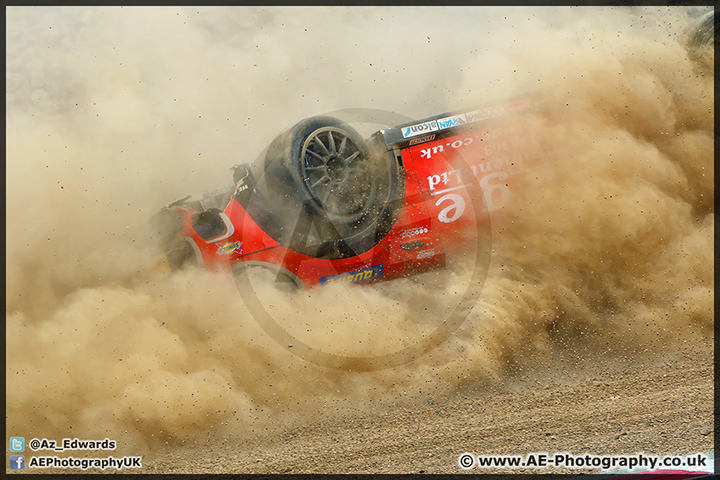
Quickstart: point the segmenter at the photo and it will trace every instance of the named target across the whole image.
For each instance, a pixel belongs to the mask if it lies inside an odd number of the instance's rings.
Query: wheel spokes
[[[368,179],[369,171],[364,152],[355,141],[342,130],[331,127],[317,132],[305,142],[304,153],[308,154],[303,157],[302,173],[309,192],[328,214],[344,217],[355,214],[365,208],[368,201],[367,197],[373,189],[372,182]],[[322,138],[327,132],[327,139]]]
[[[346,164],[351,162],[353,161],[359,156],[360,152],[358,151],[357,151],[354,153],[349,157],[343,160],[346,162]]]
[[[323,175],[320,179],[311,185],[309,189],[314,190],[317,186],[326,181],[329,181],[330,179],[327,175]]]
[[[333,132],[330,130],[329,132],[328,130],[329,146],[330,153],[335,153],[336,151],[336,147],[333,135]]]
[[[337,153],[341,156],[342,156],[345,150],[347,143],[347,137],[345,136],[343,136],[339,149]]]
[[[324,164],[326,158],[313,151],[309,149],[305,151],[310,154],[315,158],[319,160]]]
[[[320,140],[319,135],[317,135],[313,137],[313,140],[318,144],[319,144],[322,149],[323,150],[325,155],[329,155],[331,153],[330,152],[323,142]]]

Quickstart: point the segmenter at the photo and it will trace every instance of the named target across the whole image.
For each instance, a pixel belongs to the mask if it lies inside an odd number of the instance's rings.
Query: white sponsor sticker
[[[477,110],[472,112],[468,112],[465,114],[467,123],[475,122],[489,118],[500,116],[506,114],[513,113],[518,111],[527,110],[532,108],[532,102],[528,100],[522,100],[506,104],[493,106],[488,108]]]
[[[471,112],[467,112],[466,117],[468,122],[474,122],[497,116],[501,115],[505,112],[504,105],[499,105],[494,107],[478,110]]]
[[[427,227],[418,227],[403,231],[400,235],[400,238],[407,238],[414,237],[414,236],[428,233],[429,231]]]
[[[417,259],[420,260],[429,258],[434,257],[435,253],[434,249],[428,249],[430,250],[421,251],[417,253]]]
[[[407,138],[426,133],[436,131],[438,130],[438,126],[437,121],[434,120],[420,124],[414,125],[407,127],[403,127],[401,130],[403,138]]]

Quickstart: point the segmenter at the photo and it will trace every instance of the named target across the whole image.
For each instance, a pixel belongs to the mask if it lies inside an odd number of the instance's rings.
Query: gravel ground
[[[258,434],[254,437],[212,439],[190,446],[155,449],[144,458],[145,473],[459,473],[458,458],[463,451],[478,454],[525,454],[535,452],[586,454],[613,454],[682,455],[713,451],[713,383],[712,344],[703,345],[683,346],[676,352],[630,361],[607,359],[585,363],[582,367],[564,364],[527,371],[502,384],[460,392],[419,405],[345,419],[341,423],[313,424]],[[588,473],[593,471],[546,468],[543,473]],[[510,471],[472,469],[469,473],[497,473]],[[511,473],[527,473],[531,471],[517,469]]]
[[[466,451],[476,455],[526,455],[534,452],[609,455],[613,454],[686,455],[713,451],[713,353],[711,341],[700,344],[681,344],[676,350],[631,360],[621,358],[563,359],[551,365],[537,365],[497,384],[471,387],[416,404],[342,418],[337,421],[298,423],[292,426],[278,425],[249,435],[223,436],[210,434],[178,446],[166,445],[156,446],[143,454],[143,469],[120,472],[108,469],[102,473],[144,473],[167,474],[205,473],[420,473],[435,474],[458,473],[597,473],[597,470],[550,468],[530,470],[459,469],[458,456]],[[41,473],[79,473],[75,470],[45,469]],[[84,473],[100,473],[94,469]]]

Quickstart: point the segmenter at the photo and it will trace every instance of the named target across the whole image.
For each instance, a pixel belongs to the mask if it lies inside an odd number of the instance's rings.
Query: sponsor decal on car
[[[409,238],[414,237],[414,236],[423,234],[428,233],[429,229],[426,227],[418,227],[410,229],[404,231],[399,234],[400,238]]]
[[[336,275],[321,277],[320,282],[321,284],[341,282],[344,283],[358,283],[372,280],[384,277],[384,264],[372,266],[364,269]]]
[[[416,240],[418,241],[407,242],[409,243],[404,243],[400,245],[400,248],[405,251],[413,250],[425,246],[425,242],[422,240]]]
[[[437,120],[438,126],[440,130],[462,125],[465,125],[467,122],[466,116],[463,114],[452,116]]]
[[[420,260],[429,258],[434,257],[435,253],[434,249],[428,249],[428,250],[417,252],[417,259]]]
[[[498,116],[504,114],[505,110],[503,105],[493,107],[474,111],[466,113],[466,118],[468,122],[474,122]]]
[[[438,130],[438,125],[437,121],[433,120],[424,123],[401,128],[403,138],[407,138],[429,132],[433,132]]]
[[[512,113],[524,110],[532,109],[532,102],[528,100],[521,100],[503,105],[498,105],[488,108],[478,110],[466,113],[466,119],[468,123],[474,122],[503,115],[507,113]]]
[[[430,141],[434,140],[436,136],[435,134],[430,134],[432,135],[428,135],[415,139],[414,139],[409,142],[409,146],[411,146]]]
[[[515,102],[506,105],[506,112],[512,113],[517,111],[528,110],[532,108],[533,102],[529,100],[523,100]]]
[[[238,253],[238,254],[242,253],[242,242],[238,241],[236,242],[228,242],[222,245],[216,244],[218,247],[217,254],[222,255],[229,255],[234,253]]]

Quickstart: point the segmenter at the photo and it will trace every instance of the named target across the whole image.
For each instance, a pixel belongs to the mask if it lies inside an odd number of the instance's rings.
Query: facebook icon
[[[10,458],[10,469],[15,470],[23,470],[24,468],[24,455],[11,455]]]

